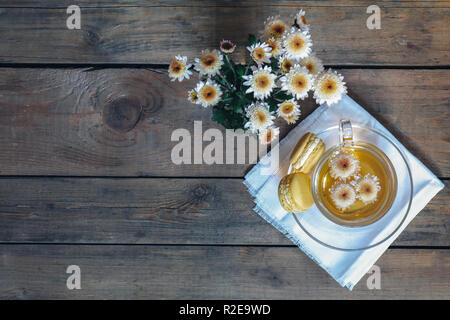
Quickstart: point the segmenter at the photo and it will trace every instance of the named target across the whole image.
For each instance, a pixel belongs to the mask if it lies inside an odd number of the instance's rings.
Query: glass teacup
[[[397,191],[397,179],[394,167],[388,157],[379,148],[367,141],[354,140],[352,127],[350,120],[341,120],[339,125],[340,143],[328,149],[320,159],[315,168],[312,178],[312,191],[315,203],[324,216],[337,224],[345,226],[363,226],[373,223],[385,215],[392,205]],[[349,163],[336,163],[333,159],[342,154],[346,154],[358,163],[358,169],[353,175],[345,177],[337,175],[340,171],[334,166],[341,165],[344,170]],[[366,197],[363,193],[376,192],[376,197]],[[341,196],[344,201],[339,201]]]

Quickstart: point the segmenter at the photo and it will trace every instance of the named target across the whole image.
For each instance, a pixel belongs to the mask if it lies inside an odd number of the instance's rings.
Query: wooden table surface
[[[450,126],[450,57],[450,1],[320,1],[254,0],[250,1],[174,0],[159,1],[53,0],[0,0],[0,298],[14,299],[197,298],[319,299],[332,298],[387,299],[450,298]],[[171,133],[177,128],[193,129],[193,120],[203,120],[203,128],[222,128],[211,121],[210,111],[186,102],[186,90],[194,85],[194,81],[170,83],[166,70],[172,56],[181,53],[193,58],[204,48],[214,48],[222,38],[234,40],[238,45],[237,59],[244,59],[247,33],[258,33],[266,16],[279,14],[286,18],[302,7],[307,11],[315,50],[325,64],[339,70],[345,77],[351,97],[367,109],[447,185],[412,222],[377,263],[381,271],[381,290],[368,290],[365,276],[352,292],[339,286],[331,277],[281,234],[252,211],[252,200],[242,182],[251,165],[174,165],[171,161]],[[366,27],[367,7],[375,3],[381,7],[381,30],[370,30]],[[71,3],[81,6],[81,30],[68,30],[66,9]],[[77,264],[81,269],[81,290],[68,290],[66,267]],[[314,110],[315,104],[310,99],[302,105],[303,118]],[[293,127],[282,126],[283,136]]]

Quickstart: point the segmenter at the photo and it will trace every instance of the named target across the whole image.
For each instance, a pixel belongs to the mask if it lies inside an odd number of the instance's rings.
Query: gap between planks
[[[201,244],[197,243],[187,244],[161,243],[66,243],[62,242],[58,243],[44,242],[0,242],[0,245],[23,246],[105,246],[103,247],[110,246],[137,247],[159,247],[163,246],[170,247],[235,247],[239,248],[243,247],[254,248],[296,248],[297,246],[293,244],[221,244],[207,243]],[[450,246],[441,246],[417,245],[409,246],[403,245],[399,246],[393,245],[395,246],[389,246],[386,250],[390,249],[397,250],[450,250]]]

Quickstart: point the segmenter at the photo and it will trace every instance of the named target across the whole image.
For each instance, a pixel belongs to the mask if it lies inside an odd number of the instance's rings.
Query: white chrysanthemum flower
[[[293,95],[297,99],[304,99],[308,95],[308,91],[313,87],[313,77],[309,73],[307,69],[296,64],[289,72],[281,78],[282,89],[287,91]]]
[[[223,55],[217,50],[215,49],[211,51],[209,50],[203,50],[200,58],[195,58],[195,69],[202,75],[213,76],[217,74],[220,70],[223,64]]]
[[[228,54],[233,53],[236,47],[236,45],[232,42],[228,40],[222,40],[220,43],[220,49],[223,53],[227,53]]]
[[[314,88],[314,97],[317,103],[320,104],[327,103],[329,106],[337,102],[341,99],[342,95],[347,93],[347,89],[345,84],[343,76],[334,71],[329,70],[321,73],[316,77]]]
[[[268,45],[271,49],[270,53],[272,57],[276,57],[280,56],[283,52],[282,44],[280,40],[272,37],[266,41]]]
[[[358,173],[360,168],[359,164],[359,160],[354,157],[356,156],[346,151],[342,150],[332,156],[329,161],[330,173],[333,178],[337,179],[341,179],[345,180]]]
[[[305,11],[301,9],[295,16],[295,21],[298,26],[303,30],[307,30],[309,29],[309,25],[307,23],[305,16],[306,15]]]
[[[261,144],[269,144],[275,140],[279,135],[279,128],[277,127],[270,127],[266,129],[266,130],[259,134],[259,140]]]
[[[338,209],[344,210],[351,206],[351,205],[355,203],[356,199],[356,193],[353,187],[349,184],[344,183],[340,183],[340,184],[335,185],[329,190],[330,192],[331,198]]]
[[[287,73],[292,69],[290,68],[294,67],[295,63],[292,59],[290,59],[285,55],[284,55],[279,59],[279,63],[281,70],[285,73]]]
[[[288,118],[293,115],[298,115],[300,112],[299,106],[294,99],[291,99],[278,104],[278,107],[277,114],[279,117]]]
[[[302,31],[298,29],[293,27],[290,32],[285,34],[283,38],[283,42],[285,51],[288,57],[294,59],[301,59],[307,57],[311,52],[311,48],[312,44],[310,35],[306,31]]]
[[[292,124],[296,123],[299,118],[299,116],[301,113],[299,110],[298,114],[294,114],[290,116],[286,117],[282,117],[288,124]]]
[[[273,124],[274,117],[269,110],[269,104],[261,102],[256,102],[248,106],[246,111],[246,115],[249,120],[244,127],[250,129],[254,133],[261,132]]]
[[[273,37],[277,39],[282,38],[285,33],[289,28],[288,24],[282,20],[279,16],[276,16],[272,17],[268,17],[265,22],[264,25],[264,34],[267,40],[268,39]]]
[[[191,64],[187,64],[187,57],[185,56],[175,56],[175,57],[170,64],[168,72],[169,72],[169,76],[171,79],[171,81],[175,81],[177,78],[180,83],[184,78],[189,79],[192,73],[189,69],[191,66]]]
[[[270,63],[270,60],[271,56],[270,51],[272,50],[267,43],[261,43],[259,42],[251,46],[248,46],[247,49],[249,51],[252,58],[259,66],[264,63]]]
[[[363,202],[367,204],[372,203],[377,200],[377,195],[381,188],[379,184],[378,177],[373,175],[367,174],[356,182],[356,190],[358,194],[358,198],[362,200]]]
[[[196,89],[193,89],[188,92],[188,99],[191,103],[198,104],[199,102],[199,98],[198,93]]]
[[[315,76],[322,72],[324,70],[323,65],[321,60],[314,55],[312,54],[307,57],[303,59],[300,61],[300,65],[308,69],[309,73]]]
[[[199,82],[195,90],[197,91],[198,95],[198,103],[202,105],[204,107],[213,106],[217,104],[220,100],[222,93],[222,92],[219,86],[214,82],[209,79],[205,82]]]
[[[264,68],[254,69],[253,74],[246,76],[241,77],[248,81],[243,82],[244,85],[249,87],[245,93],[249,93],[253,92],[254,97],[257,99],[264,99],[270,95],[275,85],[275,81],[276,75],[272,73],[272,69],[266,65]]]

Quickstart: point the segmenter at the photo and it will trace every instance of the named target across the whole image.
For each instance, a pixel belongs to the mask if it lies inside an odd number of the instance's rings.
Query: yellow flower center
[[[217,59],[215,55],[211,54],[205,54],[201,59],[201,61],[203,65],[208,67],[212,66],[216,63]]]
[[[254,59],[260,61],[264,60],[264,59],[266,55],[266,53],[263,48],[257,48],[253,51],[253,55]]]
[[[211,86],[205,86],[202,91],[202,96],[203,100],[208,101],[212,101],[216,98],[217,92],[215,88]]]
[[[302,50],[305,45],[305,41],[299,36],[294,36],[291,40],[289,44],[289,47],[294,51],[298,51]]]
[[[345,200],[349,198],[349,194],[347,190],[345,190],[345,189],[341,191],[340,196],[341,199]]]
[[[272,48],[271,49],[270,53],[273,54],[277,53],[279,48],[278,47],[277,42],[272,40],[268,40],[270,41],[267,41],[268,45]]]
[[[276,22],[272,24],[270,28],[270,32],[274,37],[279,38],[283,35],[286,30],[286,26],[284,24],[279,22]]]
[[[335,81],[331,80],[332,79],[328,79],[324,81],[322,85],[322,91],[328,94],[333,93],[336,89],[336,85]]]
[[[198,99],[198,93],[196,92],[192,92],[190,95],[191,101],[196,102]]]
[[[307,23],[306,19],[304,15],[303,14],[300,18],[301,21],[303,25],[307,25]]]
[[[223,50],[228,51],[232,49],[233,49],[233,44],[229,42],[223,42],[221,46]]]
[[[304,75],[297,75],[292,79],[292,83],[294,87],[298,90],[301,90],[306,88],[307,84],[307,80]]]
[[[256,77],[255,82],[256,82],[256,86],[261,89],[266,89],[270,84],[270,80],[268,76],[264,74]]]
[[[364,184],[361,189],[362,192],[367,194],[371,194],[373,191],[372,185],[368,183],[366,184]]]
[[[293,111],[294,107],[293,103],[289,102],[288,102],[284,104],[283,104],[281,108],[282,113],[286,114],[290,114]]]
[[[347,169],[350,165],[350,161],[346,158],[342,159],[338,164],[338,167],[342,170],[343,170]]]
[[[183,72],[184,68],[184,64],[178,60],[173,60],[170,66],[170,69],[173,74],[181,74]]]
[[[259,123],[261,124],[265,123],[267,118],[265,113],[261,111],[258,111],[257,115],[256,113],[256,118]]]
[[[291,121],[294,120],[295,116],[296,115],[292,115],[288,117],[287,116],[287,120]]]
[[[265,142],[267,142],[267,143],[272,141],[272,130],[268,130],[265,135]]]
[[[288,72],[289,72],[292,67],[293,67],[293,63],[289,60],[287,59],[283,61],[282,66],[283,71]]]
[[[305,65],[305,66],[308,70],[311,74],[312,73],[314,68],[313,64],[310,62]]]

